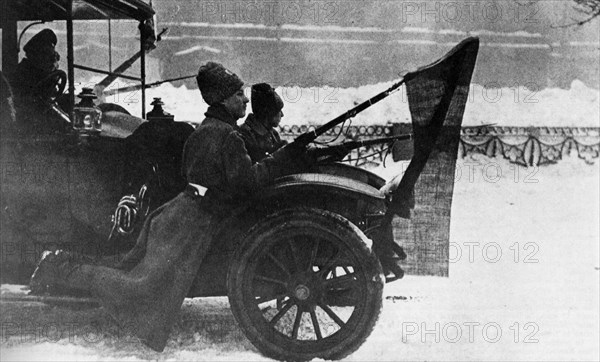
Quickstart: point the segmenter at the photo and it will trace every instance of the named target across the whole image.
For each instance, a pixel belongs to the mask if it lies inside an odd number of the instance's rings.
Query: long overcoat
[[[282,140],[277,130],[273,128],[267,127],[256,118],[254,114],[249,114],[244,123],[239,128],[240,133],[244,139],[247,150],[251,158],[255,162],[260,161],[280,148],[284,146],[287,142]]]
[[[157,210],[148,218],[134,248],[126,256],[119,268],[84,264],[71,273],[70,280],[74,286],[87,289],[98,298],[105,309],[119,322],[154,350],[163,351],[172,326],[176,320],[183,301],[211,244],[213,231],[221,220],[237,205],[262,186],[275,178],[288,172],[291,162],[286,150],[279,151],[258,163],[252,163],[240,135],[235,129],[235,121],[224,108],[210,107],[202,124],[192,133],[185,145],[183,159],[183,170],[188,181],[208,188],[205,196],[198,196],[189,191],[185,191]]]

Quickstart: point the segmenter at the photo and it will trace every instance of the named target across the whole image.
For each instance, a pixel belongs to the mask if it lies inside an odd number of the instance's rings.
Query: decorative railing
[[[459,158],[472,154],[482,154],[492,157],[502,157],[514,163],[522,165],[546,165],[556,163],[565,156],[575,152],[578,157],[589,164],[594,164],[600,155],[600,128],[540,127],[511,127],[486,126],[482,127],[462,127],[458,154]],[[322,142],[336,142],[363,139],[369,139],[411,133],[411,124],[391,124],[379,126],[351,126],[342,128],[338,126],[321,137]],[[361,166],[367,164],[379,164],[383,162],[388,151],[388,144],[360,148],[353,151],[344,161]],[[281,126],[280,131],[283,138],[290,140],[298,135],[315,128],[307,125]]]
[[[535,127],[526,128],[508,127],[482,127],[478,128],[464,128],[461,133],[461,141],[459,151],[459,157],[472,153],[484,154],[490,157],[496,157],[501,156],[515,163],[523,165],[545,165],[555,163],[571,153],[575,151],[578,157],[589,164],[593,164],[599,156],[600,148],[600,128]]]
[[[377,125],[373,126],[354,126],[342,127],[338,126],[318,138],[320,144],[332,143],[388,137],[401,134],[397,131],[393,125]],[[388,144],[381,144],[363,147],[353,150],[343,161],[358,166],[372,165],[376,166],[384,162],[385,158],[390,150]],[[314,126],[300,125],[279,127],[282,138],[290,141],[300,134],[314,129]]]

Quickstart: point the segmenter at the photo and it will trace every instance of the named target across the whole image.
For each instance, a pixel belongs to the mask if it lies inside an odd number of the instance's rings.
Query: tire
[[[228,273],[227,289],[232,311],[240,327],[254,346],[266,356],[281,360],[306,361],[314,358],[331,359],[340,359],[357,350],[371,333],[381,312],[384,280],[381,265],[371,249],[371,241],[353,224],[342,216],[324,210],[309,208],[299,208],[281,211],[269,216],[258,223],[248,232],[232,258]]]

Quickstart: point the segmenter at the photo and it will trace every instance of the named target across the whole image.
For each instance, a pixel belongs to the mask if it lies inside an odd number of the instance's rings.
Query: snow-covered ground
[[[359,350],[347,359],[356,361],[439,360],[598,360],[600,333],[599,309],[600,275],[599,267],[600,171],[597,163],[591,166],[576,158],[569,158],[553,166],[536,169],[517,167],[502,160],[474,156],[457,163],[464,171],[456,183],[452,212],[450,243],[450,278],[408,276],[402,280],[386,285],[383,312],[373,334]],[[29,306],[3,305],[0,360],[121,361],[156,360],[160,361],[237,360],[264,360],[238,328],[229,309],[226,297],[186,300],[165,352],[154,353],[117,329],[102,309],[74,311],[33,304]],[[376,171],[388,177],[398,172],[402,165],[388,163],[388,169]],[[496,163],[489,171],[486,179],[482,174],[485,164]],[[494,182],[495,176],[494,171],[501,170],[502,176]]]
[[[549,88],[540,89],[534,84],[512,88],[494,88],[494,84],[484,86],[473,84],[470,93],[470,97],[466,107],[463,125],[468,126],[487,124],[495,124],[501,126],[600,127],[600,96],[598,90],[587,86],[582,82],[577,80],[572,82],[570,89]],[[285,103],[282,125],[299,124],[322,124],[381,92],[389,88],[393,82],[389,82],[352,88],[302,88],[293,86],[276,88]],[[175,87],[168,82],[157,87],[147,90],[147,103],[150,103],[153,97],[161,97],[166,104],[164,109],[175,115],[175,120],[182,121],[200,122],[207,107],[197,89],[188,89],[184,86]],[[376,124],[381,125],[393,122],[411,122],[405,88],[401,86],[400,91],[357,115],[352,121],[354,125]],[[134,115],[140,115],[141,91],[109,95],[104,101],[116,103],[126,108]],[[124,85],[115,83],[106,89],[115,89]]]

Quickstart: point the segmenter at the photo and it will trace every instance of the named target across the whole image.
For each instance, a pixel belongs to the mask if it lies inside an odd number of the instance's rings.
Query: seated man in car
[[[25,52],[25,57],[17,66],[16,71],[11,74],[6,74],[14,94],[15,104],[17,112],[17,118],[25,122],[30,121],[35,121],[34,116],[47,109],[45,102],[48,102],[48,98],[52,93],[56,85],[55,80],[49,79],[48,76],[58,69],[58,64],[60,56],[55,49],[57,42],[56,34],[51,29],[43,29],[30,39],[23,48]]]
[[[282,109],[284,105],[280,97],[276,94],[274,89],[268,83],[260,83],[252,86],[251,91],[251,104],[253,113],[249,114],[244,123],[239,127],[239,131],[244,139],[246,148],[253,162],[258,162],[286,144],[286,141],[282,141],[276,129],[280,122],[283,115]]]

